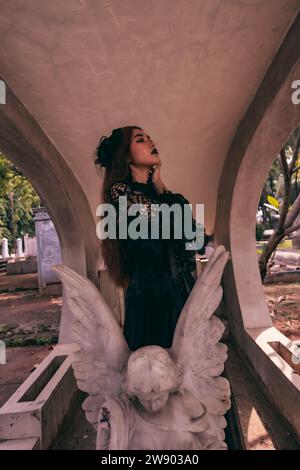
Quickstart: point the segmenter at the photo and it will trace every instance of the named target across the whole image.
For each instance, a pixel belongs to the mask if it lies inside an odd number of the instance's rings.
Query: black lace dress
[[[162,224],[159,217],[159,238],[152,238],[149,227],[149,239],[137,238],[121,239],[117,230],[118,243],[122,244],[123,252],[127,254],[125,263],[129,278],[129,282],[125,296],[125,319],[123,332],[130,349],[133,351],[143,346],[150,345],[157,345],[167,348],[171,347],[176,324],[181,311],[195,282],[191,272],[196,269],[195,250],[185,250],[185,242],[190,241],[183,238],[174,240],[174,220],[171,216],[170,223],[170,239],[163,239],[161,230]],[[143,204],[142,209],[134,216],[127,216],[127,226],[139,214],[147,218],[148,224],[158,213],[153,204],[165,203],[170,206],[175,203],[188,204],[187,200],[180,194],[165,190],[162,194],[157,194],[152,182],[143,183],[128,181],[121,181],[113,184],[110,189],[111,201],[117,210],[117,218],[118,228],[121,220],[118,201],[120,196],[127,196],[127,209],[133,204]],[[204,231],[204,247],[196,252],[204,254],[208,238]],[[196,221],[192,217],[194,229]]]

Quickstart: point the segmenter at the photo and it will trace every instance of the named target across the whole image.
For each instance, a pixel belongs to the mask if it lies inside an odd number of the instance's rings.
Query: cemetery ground
[[[0,405],[1,407],[20,385],[49,353],[58,340],[60,318],[62,302],[61,296],[40,295],[38,289],[38,277],[37,273],[14,275],[9,276],[5,273],[0,273],[0,339],[6,343],[6,365],[0,365]]]
[[[292,341],[300,340],[300,249],[293,247],[291,239],[286,239],[278,245],[277,249],[273,255],[273,259],[271,263],[271,275],[278,273],[284,274],[286,281],[288,280],[289,273],[295,273],[299,272],[297,279],[293,279],[293,282],[277,282],[269,284],[265,283],[263,287],[270,314],[275,327]],[[263,245],[267,242],[257,242],[257,254],[260,255]]]
[[[38,291],[38,282],[37,273],[8,276],[4,273],[0,273],[0,340],[5,341],[7,354],[7,364],[5,368],[0,367],[0,407],[3,403],[1,388],[6,380],[4,376],[13,374],[13,363],[20,376],[20,381],[7,379],[11,383],[15,383],[16,387],[11,387],[12,392],[17,388],[17,384],[25,380],[36,365],[48,354],[50,349],[58,342],[60,315],[61,315],[62,295],[40,295]],[[265,284],[263,287],[272,320],[275,327],[291,340],[300,340],[300,282],[288,283]],[[24,370],[21,374],[22,366]]]
[[[6,365],[0,365],[0,408],[52,350],[54,345],[58,342],[59,327],[62,303],[62,295],[40,295],[38,289],[38,277],[37,273],[9,276],[4,273],[0,273],[0,339],[6,343]],[[53,444],[53,448],[72,449],[89,449],[95,447],[95,430],[86,420],[81,406],[77,406],[71,413],[63,427],[60,438]],[[81,401],[86,397],[82,393]]]
[[[62,295],[40,295],[38,291],[38,278],[36,273],[9,276],[4,273],[0,273],[0,339],[6,343],[7,365],[0,365],[0,407],[4,404],[8,399],[51,351],[58,340],[60,318],[62,303]],[[269,422],[269,407],[262,402],[258,391],[253,390],[249,396],[250,381],[243,366],[238,364],[238,359],[230,349],[229,353],[235,360],[231,360],[231,367],[235,368],[235,377],[239,378],[235,387],[235,391],[242,409],[240,413],[244,436],[248,435],[246,448],[267,450],[275,447],[265,433],[265,423]],[[300,282],[284,283],[268,284],[263,286],[271,316],[274,326],[292,340],[300,340]],[[86,420],[80,404],[72,412],[68,418],[57,441],[53,445],[52,449],[94,449],[96,436],[93,428]],[[261,412],[267,415],[266,420],[257,417],[253,410],[256,402],[263,403]],[[251,420],[251,440],[247,430]],[[241,385],[241,378],[244,374],[245,383]],[[290,448],[291,443],[286,443],[286,448]],[[86,397],[82,394],[81,401]]]
[[[264,291],[273,323],[275,327],[292,341],[300,341],[300,282],[296,282],[294,283],[284,283],[268,284],[264,285]]]

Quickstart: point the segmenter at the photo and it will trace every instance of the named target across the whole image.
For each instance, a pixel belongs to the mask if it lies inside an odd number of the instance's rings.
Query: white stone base
[[[19,449],[28,446],[34,448],[47,449],[57,436],[61,425],[77,395],[78,390],[71,363],[73,344],[67,345],[57,345],[54,349],[0,409],[0,442],[2,446],[15,446]]]
[[[297,442],[300,444],[300,386],[299,363],[297,359],[299,355],[298,343],[291,341],[274,327],[266,328],[250,328],[246,330],[237,325],[231,324],[231,331],[234,335],[235,339],[240,347],[248,357],[250,363],[262,381],[265,387],[264,391],[270,400],[277,408],[289,426]]]

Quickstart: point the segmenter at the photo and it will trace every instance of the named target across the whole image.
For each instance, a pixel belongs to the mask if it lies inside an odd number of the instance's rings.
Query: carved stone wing
[[[209,423],[208,434],[212,436],[212,443],[210,448],[217,449],[226,448],[224,428],[226,427],[226,421],[223,415],[230,408],[230,389],[229,382],[224,377],[220,377],[227,357],[227,346],[219,342],[225,328],[220,319],[213,315],[221,301],[223,290],[220,284],[223,271],[229,255],[224,246],[219,245],[209,259],[201,275],[197,280],[187,300],[179,318],[175,332],[172,347],[169,352],[173,358],[182,368],[184,375],[181,391],[185,390],[191,392],[197,402],[201,403],[206,409],[206,417]]]
[[[72,328],[77,346],[74,356],[73,367],[79,389],[90,394],[83,403],[83,407],[87,420],[97,428],[98,415],[102,404],[106,398],[117,396],[121,393],[122,370],[127,362],[130,352],[120,327],[109,306],[100,292],[90,280],[80,275],[63,264],[51,266],[63,283],[65,298],[75,318]]]

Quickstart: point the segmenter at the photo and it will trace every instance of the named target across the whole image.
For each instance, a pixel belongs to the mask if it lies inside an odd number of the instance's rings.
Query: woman
[[[171,239],[163,239],[161,231],[162,224],[159,220],[160,238],[114,239],[107,238],[102,241],[102,255],[110,276],[118,286],[127,288],[125,296],[125,309],[124,334],[129,347],[133,351],[145,345],[157,345],[167,348],[171,347],[174,332],[179,315],[195,282],[196,274],[195,251],[185,249],[185,242],[191,242],[183,237],[179,240],[174,238],[174,222],[171,217]],[[139,126],[129,126],[115,129],[110,137],[103,136],[97,146],[95,163],[105,168],[103,191],[103,201],[114,204],[117,211],[117,224],[119,221],[119,196],[127,196],[127,209],[133,204],[140,203],[144,205],[144,214],[149,222],[158,214],[150,205],[164,203],[171,205],[175,203],[188,204],[187,200],[180,194],[173,193],[164,185],[160,174],[161,162],[158,151],[150,137]],[[202,254],[210,238],[204,232],[204,247],[197,251]],[[127,220],[131,222],[135,217],[129,216]],[[194,230],[197,223],[192,218]]]

